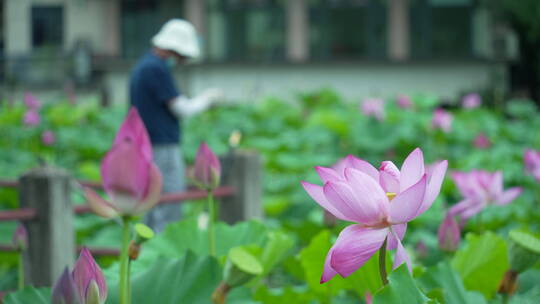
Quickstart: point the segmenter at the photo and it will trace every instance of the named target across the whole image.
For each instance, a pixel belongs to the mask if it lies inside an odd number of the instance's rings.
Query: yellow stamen
[[[397,194],[393,192],[387,192],[386,194],[389,200],[391,201],[395,198]]]

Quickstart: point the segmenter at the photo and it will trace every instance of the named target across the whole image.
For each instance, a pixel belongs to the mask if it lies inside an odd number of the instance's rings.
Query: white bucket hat
[[[161,29],[152,39],[152,44],[156,47],[167,50],[170,50],[187,57],[195,58],[200,55],[200,50],[196,32],[192,24],[187,21],[180,19],[171,19],[163,25]]]

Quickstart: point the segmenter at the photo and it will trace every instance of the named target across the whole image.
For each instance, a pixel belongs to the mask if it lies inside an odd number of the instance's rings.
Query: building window
[[[62,48],[63,40],[63,7],[56,5],[52,6],[33,6],[31,9],[31,16],[32,46],[34,50],[44,50],[46,49],[55,51]]]
[[[163,24],[169,20],[175,18],[183,18],[184,6],[184,1],[178,0],[121,0],[121,30],[122,52],[123,57],[129,59],[136,59],[142,55],[151,48],[151,39],[160,29]]]
[[[283,60],[285,55],[285,0],[209,0],[208,5],[208,23],[207,56],[209,61],[268,61]]]
[[[321,60],[332,59],[370,59],[386,57],[387,17],[387,2],[378,0],[315,0],[310,2],[309,11],[310,33],[310,58]]]
[[[461,58],[473,56],[472,45],[472,21],[474,9],[474,4],[472,0],[416,0],[411,3],[410,11],[411,37],[411,54],[413,58]]]

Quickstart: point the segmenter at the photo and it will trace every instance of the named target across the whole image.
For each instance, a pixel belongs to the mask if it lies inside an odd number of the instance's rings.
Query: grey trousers
[[[185,179],[185,167],[183,157],[180,148],[178,144],[159,144],[153,146],[154,161],[160,170],[163,178],[163,188],[162,193],[180,192],[185,190],[186,186]],[[165,228],[166,224],[179,220],[181,215],[181,209],[180,204],[169,204],[165,205],[159,205],[154,207],[146,214],[144,222],[149,226],[157,233],[161,232]]]

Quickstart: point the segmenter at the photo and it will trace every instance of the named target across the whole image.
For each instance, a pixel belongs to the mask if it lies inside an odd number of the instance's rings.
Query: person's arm
[[[188,98],[187,96],[183,95],[178,96],[169,101],[168,105],[170,110],[175,116],[180,117],[188,117],[204,111],[212,105],[215,101],[223,96],[223,92],[219,89],[212,88],[214,89],[207,89],[202,93],[192,98]]]

